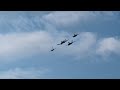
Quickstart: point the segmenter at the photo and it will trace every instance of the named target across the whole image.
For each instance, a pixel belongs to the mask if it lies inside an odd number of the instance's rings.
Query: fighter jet
[[[52,47],[51,51],[55,51],[53,50],[57,49]]]
[[[74,34],[73,37],[75,37],[80,34]]]
[[[72,41],[67,43],[69,44],[66,46],[68,46],[74,43],[76,41]]]
[[[56,45],[61,45],[69,40],[64,39],[66,40],[61,41],[61,43],[59,44]]]

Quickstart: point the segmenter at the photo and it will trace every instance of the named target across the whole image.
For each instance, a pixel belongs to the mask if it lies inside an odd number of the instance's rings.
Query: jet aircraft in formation
[[[69,39],[66,39],[62,41],[58,44],[56,45],[61,45],[67,42]],[[70,41],[72,42],[68,42],[67,46],[69,46],[75,42],[76,41]],[[72,37],[74,38],[75,37],[79,35],[80,34],[74,34]],[[52,47],[51,51],[55,51],[53,50],[57,49]]]
[[[67,39],[64,40],[60,42],[62,43],[56,45],[61,45],[68,41],[70,39],[65,40]]]
[[[76,41],[72,41],[67,43],[69,44],[66,46],[68,46],[74,43]]]
[[[80,34],[74,34],[73,37],[75,37],[79,35]]]
[[[52,47],[51,51],[55,51],[53,50],[57,49]]]

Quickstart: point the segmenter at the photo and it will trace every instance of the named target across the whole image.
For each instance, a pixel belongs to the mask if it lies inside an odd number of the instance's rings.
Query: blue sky
[[[96,79],[107,78],[113,79],[120,78],[120,21],[120,11],[1,11],[0,14],[0,78],[7,79],[5,78],[14,79],[42,79],[40,78],[49,79],[59,79],[63,78],[68,79]],[[73,40],[77,41],[68,47],[66,43],[60,46],[56,45],[61,41],[65,39]],[[78,37],[73,38],[72,35],[75,33],[79,33]],[[54,52],[50,52],[52,46],[56,48]]]

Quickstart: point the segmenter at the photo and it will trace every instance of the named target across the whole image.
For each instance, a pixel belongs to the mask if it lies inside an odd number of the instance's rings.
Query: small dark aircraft
[[[69,40],[64,39],[66,40],[61,41],[61,43],[59,44],[56,45],[61,45]]]
[[[75,37],[80,34],[74,34],[73,37]]]
[[[74,43],[76,41],[72,41],[67,43],[69,44],[66,46],[68,46]]]
[[[51,51],[55,51],[53,50],[57,49],[52,47]]]

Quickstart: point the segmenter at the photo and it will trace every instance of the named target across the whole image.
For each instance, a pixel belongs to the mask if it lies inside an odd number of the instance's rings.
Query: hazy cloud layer
[[[0,71],[0,78],[3,79],[34,79],[45,78],[46,73],[50,72],[49,71],[48,69],[42,68],[15,68],[13,69],[6,70],[4,71]]]
[[[88,23],[95,20],[97,21],[100,20],[110,20],[114,19],[119,16],[119,12],[109,11],[110,12],[102,11],[98,12],[92,11],[58,11],[50,12],[46,11],[42,12],[32,11],[1,11],[0,14],[0,32],[4,33],[15,32],[22,32],[27,31],[25,32],[34,31],[38,31],[42,29],[43,30],[49,30],[56,29],[56,27],[59,27],[64,28],[62,27],[72,28],[70,27],[81,23]]]

